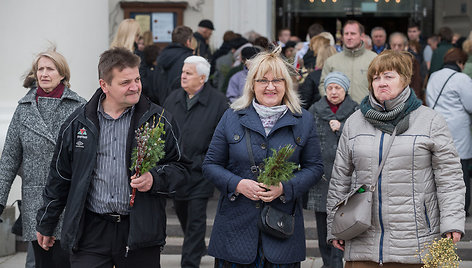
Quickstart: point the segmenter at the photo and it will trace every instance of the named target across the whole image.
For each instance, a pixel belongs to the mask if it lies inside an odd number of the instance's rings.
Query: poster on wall
[[[171,38],[172,32],[175,27],[174,13],[170,12],[153,12],[152,15],[152,31],[154,42],[172,42]]]

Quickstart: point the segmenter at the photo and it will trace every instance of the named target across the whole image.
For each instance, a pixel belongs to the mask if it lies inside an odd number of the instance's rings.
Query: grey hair
[[[400,32],[395,32],[391,34],[390,33],[389,39],[389,43],[391,42],[392,38],[396,37],[397,36],[401,37],[402,39],[403,37],[403,41],[404,45],[408,45],[408,40],[406,35]]]
[[[373,34],[373,32],[378,31],[382,31],[386,34],[385,35],[387,34],[385,29],[383,27],[377,26],[378,27],[374,27],[371,31],[371,37]]]
[[[207,82],[209,78],[210,70],[211,66],[206,59],[200,56],[188,56],[184,61],[184,65],[185,63],[190,64],[194,64],[196,68],[198,75],[205,75],[205,82]]]

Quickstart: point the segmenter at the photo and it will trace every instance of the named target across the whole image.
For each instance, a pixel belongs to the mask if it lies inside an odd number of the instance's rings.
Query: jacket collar
[[[350,116],[357,105],[357,103],[353,101],[350,95],[346,95],[344,101],[340,105],[335,115],[331,110],[327,101],[326,96],[322,97],[319,101],[314,104],[315,111],[322,119],[327,120],[337,120],[341,121],[346,119]]]
[[[208,82],[206,82],[201,90],[198,92],[199,96],[197,102],[201,103],[203,106],[207,106],[209,103],[210,96],[211,92],[211,84],[210,86]],[[179,95],[175,102],[176,103],[182,103],[186,108],[186,100],[187,96],[186,91],[182,88],[179,89],[180,92],[178,93]]]
[[[36,93],[37,87],[31,88],[25,96],[19,100],[19,104],[29,104],[30,109],[26,109],[30,116],[25,116],[23,124],[36,134],[45,138],[53,144],[56,145],[56,139],[47,126],[42,117],[40,113],[36,104]],[[62,100],[66,99],[70,99],[79,102],[81,101],[80,97],[74,92],[66,87],[65,86],[63,94],[60,99]]]
[[[366,51],[363,40],[362,42],[361,40],[361,46],[358,48],[354,49],[350,49],[344,46],[343,47],[343,51],[345,55],[353,57],[357,57],[362,55]]]
[[[17,102],[19,103],[35,103],[36,101],[36,95],[37,87],[35,87],[30,89],[26,95]],[[60,99],[62,100],[67,99],[73,100],[79,102],[81,102],[81,98],[78,94],[71,90],[67,87],[65,87],[62,95]]]
[[[247,108],[237,111],[240,116],[240,123],[245,127],[260,134],[265,137],[266,135],[261,121],[256,111],[251,103]],[[288,109],[286,113],[280,118],[278,120],[267,136],[269,136],[277,130],[284,127],[296,125],[302,116],[301,114],[294,114]]]
[[[101,88],[98,88],[94,94],[91,98],[87,103],[85,107],[85,116],[92,121],[95,126],[99,129],[99,124],[97,112],[98,105],[100,97],[103,92]],[[136,118],[138,118],[138,119],[149,109],[150,103],[145,97],[141,94],[140,98],[137,104],[135,104],[135,109],[133,114],[132,121],[137,121]]]

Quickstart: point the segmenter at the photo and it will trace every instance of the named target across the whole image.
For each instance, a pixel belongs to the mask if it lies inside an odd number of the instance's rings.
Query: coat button
[[[265,150],[267,146],[265,145],[267,144],[263,143],[261,145],[261,149]]]
[[[237,141],[240,139],[240,136],[237,134],[234,135],[234,140]]]
[[[256,202],[255,206],[256,208],[260,208],[260,203],[258,202]]]
[[[296,140],[297,143],[301,143],[301,138],[299,137],[297,137]]]

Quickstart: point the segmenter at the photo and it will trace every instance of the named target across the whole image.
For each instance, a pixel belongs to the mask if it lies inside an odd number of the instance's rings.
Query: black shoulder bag
[[[436,99],[434,104],[432,108],[434,111],[434,107],[435,108],[440,97],[443,91],[445,86],[451,77],[457,73],[458,72],[455,72],[451,74],[443,85],[437,98]]]
[[[261,231],[267,234],[280,239],[286,239],[290,237],[294,233],[295,213],[295,208],[296,200],[292,209],[292,213],[288,214],[277,209],[273,207],[266,203],[263,203],[263,207],[258,221],[258,226]],[[250,132],[246,127],[245,131],[246,135],[246,143],[250,161],[252,165],[250,169],[252,173],[256,174],[259,172],[259,168],[260,167],[256,166],[253,154],[250,137]]]

